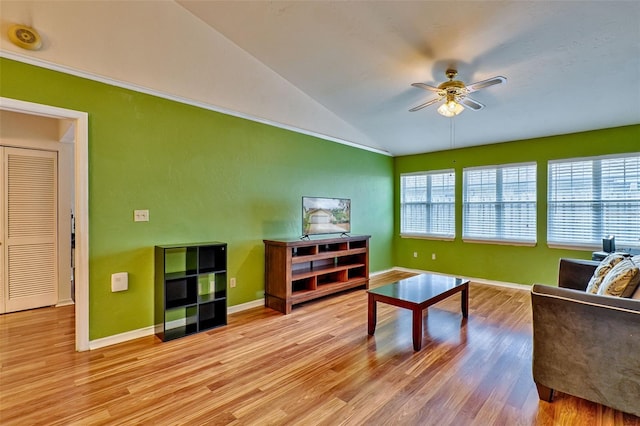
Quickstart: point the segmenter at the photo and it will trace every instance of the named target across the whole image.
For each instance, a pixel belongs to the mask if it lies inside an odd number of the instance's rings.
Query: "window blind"
[[[463,239],[531,244],[536,242],[536,163],[526,163],[486,167],[468,168],[463,169]]]
[[[401,235],[410,235],[429,236],[443,238],[454,238],[455,234],[455,173],[453,169],[430,172],[424,172],[401,175],[400,195],[401,201]]]
[[[548,162],[548,243],[571,246],[593,246],[600,247],[604,236],[615,235],[617,246],[640,247],[640,154],[634,153],[621,156],[609,156],[553,161]]]

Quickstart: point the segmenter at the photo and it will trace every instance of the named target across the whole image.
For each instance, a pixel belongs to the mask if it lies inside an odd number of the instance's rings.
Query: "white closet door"
[[[2,244],[4,260],[4,294],[5,312],[9,312],[46,306],[55,305],[58,297],[57,266],[57,153],[53,152],[16,148],[4,148],[3,159],[4,176],[3,181],[3,190],[4,240]]]

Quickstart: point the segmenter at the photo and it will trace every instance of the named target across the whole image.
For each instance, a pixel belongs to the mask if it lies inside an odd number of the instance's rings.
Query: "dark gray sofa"
[[[583,292],[599,262],[573,259],[560,259],[558,287],[535,284],[531,289],[533,320],[533,377],[537,387],[540,399],[551,402],[555,390],[605,405],[618,410],[640,416],[640,300],[636,300],[589,294]]]

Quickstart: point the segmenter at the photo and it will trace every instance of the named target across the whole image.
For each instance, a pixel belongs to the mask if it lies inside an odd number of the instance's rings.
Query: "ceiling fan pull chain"
[[[450,120],[450,149],[454,149],[455,145],[455,127],[454,123],[455,117],[454,115]]]

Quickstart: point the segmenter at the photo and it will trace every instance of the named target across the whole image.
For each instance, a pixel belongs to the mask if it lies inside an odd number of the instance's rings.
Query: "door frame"
[[[88,190],[88,113],[8,98],[0,97],[0,109],[13,112],[48,117],[67,121],[72,124],[61,136],[61,141],[74,143],[74,183],[75,245],[75,343],[76,351],[84,351],[89,350],[89,223]]]

